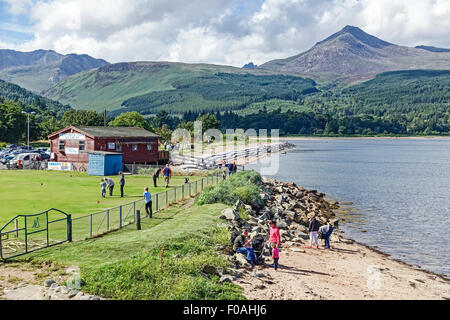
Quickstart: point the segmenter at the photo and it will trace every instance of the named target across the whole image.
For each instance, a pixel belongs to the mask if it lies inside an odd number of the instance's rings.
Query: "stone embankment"
[[[266,204],[262,207],[248,205],[238,200],[233,208],[228,208],[223,210],[220,218],[227,221],[221,225],[228,227],[231,234],[241,234],[244,228],[249,230],[249,237],[260,238],[267,242],[269,233],[269,220],[275,220],[279,229],[282,242],[281,249],[286,250],[292,246],[305,245],[309,239],[308,228],[310,219],[315,215],[321,225],[330,222],[334,227],[338,227],[338,220],[333,210],[340,208],[337,202],[331,203],[324,198],[324,194],[314,190],[307,190],[293,183],[285,183],[263,177],[263,182],[266,188],[266,192],[259,194]],[[236,254],[228,247],[221,248],[226,255],[230,265],[231,272],[234,276],[234,280],[240,275],[239,268],[251,269],[243,254]],[[335,233],[331,236],[331,241],[347,241]],[[263,277],[265,273],[253,271],[252,275],[256,277]],[[290,250],[304,251],[302,249],[294,248]],[[265,250],[265,256],[269,255],[269,250]],[[249,217],[245,219],[240,215]]]

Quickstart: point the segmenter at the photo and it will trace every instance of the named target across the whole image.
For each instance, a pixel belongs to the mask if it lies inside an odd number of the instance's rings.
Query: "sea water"
[[[344,208],[351,213],[338,215],[346,221],[340,223],[339,229],[343,230],[345,236],[359,242],[379,249],[395,258],[434,272],[450,277],[450,138],[418,138],[416,139],[318,139],[289,141],[296,146],[285,154],[278,154],[280,160],[278,172],[271,177],[284,182],[294,182],[308,189],[317,189],[329,198],[354,204],[350,207]],[[259,169],[266,164],[247,164],[245,169]]]

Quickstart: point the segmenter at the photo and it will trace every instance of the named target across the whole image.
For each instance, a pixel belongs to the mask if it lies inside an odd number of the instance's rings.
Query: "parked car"
[[[21,165],[29,165],[31,162],[34,156],[36,156],[36,153],[19,153],[21,154],[17,154],[14,158],[9,161],[10,167],[16,168],[18,165],[19,160],[21,161]]]

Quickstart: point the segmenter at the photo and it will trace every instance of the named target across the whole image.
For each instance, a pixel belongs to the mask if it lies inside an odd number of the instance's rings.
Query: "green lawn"
[[[167,190],[165,187],[154,188],[151,176],[130,175],[125,177],[126,181],[124,198],[120,198],[120,188],[118,184],[119,180],[118,176],[111,176],[115,183],[114,192],[112,197],[101,198],[100,181],[101,177],[91,176],[85,173],[48,171],[22,170],[0,170],[0,201],[2,209],[0,213],[0,225],[4,224],[18,214],[35,214],[51,208],[57,208],[75,217],[99,211],[137,200],[142,198],[144,187],[148,187],[151,194]],[[183,185],[184,177],[175,176],[171,179],[170,186]],[[159,178],[158,185],[164,186],[163,178]],[[200,179],[192,176],[190,182]]]
[[[229,245],[229,234],[226,228],[217,228],[220,212],[227,206],[223,204],[215,204],[199,206],[194,204],[189,207],[186,201],[175,204],[155,214],[152,219],[143,218],[141,231],[137,231],[135,225],[130,225],[115,232],[93,239],[64,244],[41,250],[17,259],[16,261],[27,261],[38,266],[44,263],[60,266],[72,266],[79,267],[83,291],[109,298],[117,299],[243,299],[241,287],[230,283],[220,284],[218,276],[211,274],[207,280],[199,272],[207,265],[227,269],[226,259],[218,253],[218,246]],[[164,246],[164,260],[161,264],[161,250]]]

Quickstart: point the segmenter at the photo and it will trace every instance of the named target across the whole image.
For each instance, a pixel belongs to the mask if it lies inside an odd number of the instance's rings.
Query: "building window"
[[[116,147],[116,151],[120,151],[118,152],[122,151],[121,145],[117,145]]]
[[[132,151],[137,151],[138,149],[138,145],[134,144],[133,146],[132,144]]]
[[[151,144],[147,144],[147,149],[148,151],[152,150],[152,148]]]
[[[59,143],[59,151],[64,151],[65,149],[65,144],[64,140],[60,140]]]
[[[80,151],[85,150],[85,141],[79,141],[79,149]]]
[[[108,149],[112,150],[115,149],[115,143],[113,142],[109,142],[108,145]]]

